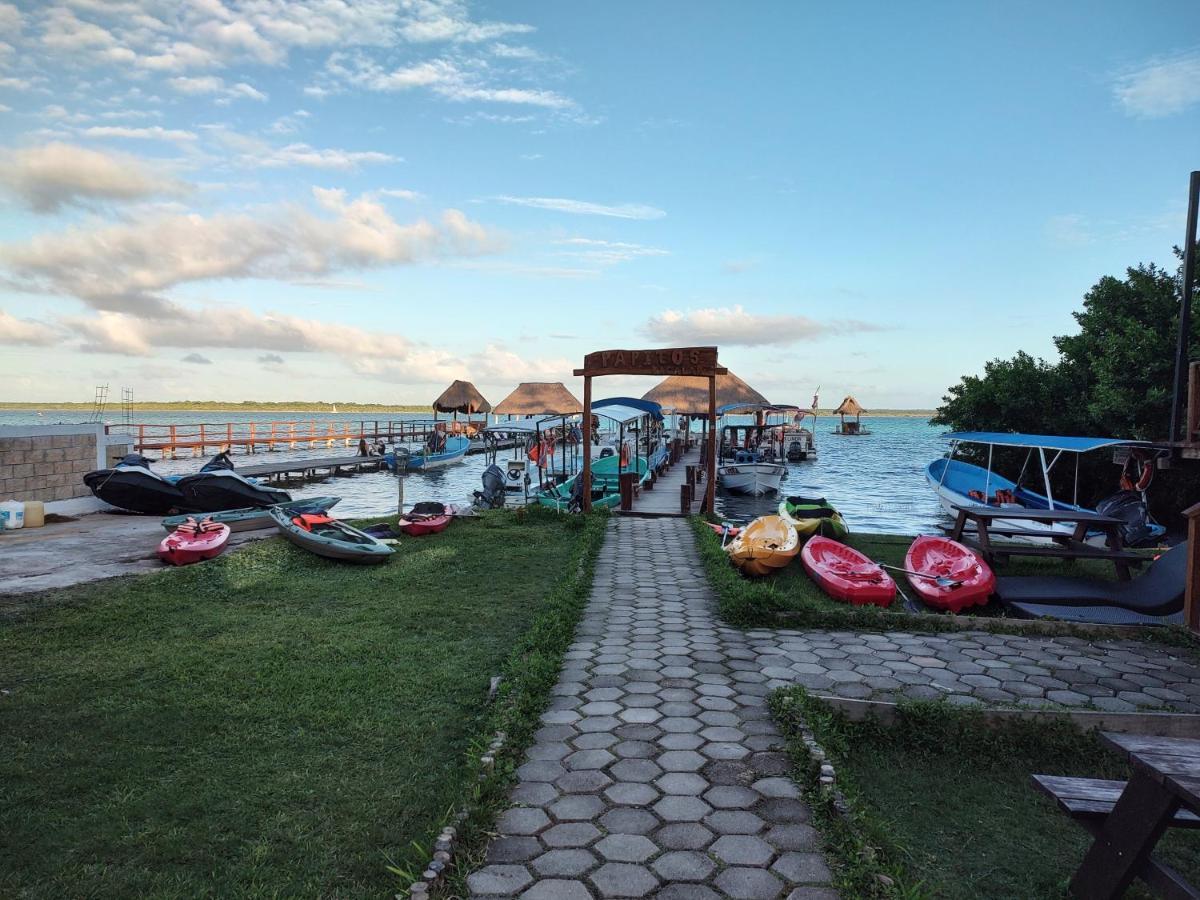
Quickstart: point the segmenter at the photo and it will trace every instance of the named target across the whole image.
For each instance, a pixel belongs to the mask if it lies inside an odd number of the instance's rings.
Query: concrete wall
[[[84,473],[108,466],[110,456],[122,453],[128,444],[128,437],[122,436],[106,436],[103,425],[58,425],[60,426],[0,427],[0,499],[35,500],[51,502],[91,496],[82,479]]]

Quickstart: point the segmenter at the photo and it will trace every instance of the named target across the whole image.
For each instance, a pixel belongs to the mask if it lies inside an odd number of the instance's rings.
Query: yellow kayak
[[[800,536],[792,525],[778,515],[767,515],[756,519],[749,524],[727,545],[726,550],[732,562],[746,574],[756,576],[765,576],[789,564],[800,550]]]

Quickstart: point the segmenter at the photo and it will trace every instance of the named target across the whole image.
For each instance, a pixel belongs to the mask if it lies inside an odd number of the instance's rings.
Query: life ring
[[[1145,492],[1154,479],[1154,468],[1152,455],[1141,449],[1133,449],[1122,470],[1120,485],[1123,490],[1131,490],[1139,492]],[[1136,480],[1133,476],[1133,472],[1136,468],[1137,474]]]

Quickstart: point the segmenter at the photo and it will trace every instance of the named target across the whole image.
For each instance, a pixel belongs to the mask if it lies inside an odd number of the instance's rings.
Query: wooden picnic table
[[[1200,892],[1171,867],[1151,857],[1155,846],[1168,827],[1199,827],[1200,819],[1200,740],[1107,733],[1101,733],[1101,740],[1130,759],[1131,778],[1122,787],[1120,782],[1091,782],[1086,779],[1047,779],[1046,775],[1034,778],[1066,783],[1113,785],[1122,788],[1106,814],[1100,814],[1091,830],[1097,835],[1071,882],[1072,893],[1086,900],[1107,900],[1121,896],[1135,877],[1140,877],[1164,897],[1200,898]],[[1057,797],[1064,809],[1063,790],[1038,786]],[[1083,819],[1087,812],[1071,814]],[[1091,802],[1103,805],[1102,799]]]
[[[1144,564],[1145,556],[1125,548],[1121,531],[1122,520],[1088,511],[1061,509],[1030,509],[1022,507],[998,507],[956,504],[952,507],[956,512],[956,520],[949,537],[979,551],[989,563],[1002,562],[1015,555],[1067,559],[1099,559],[1114,562],[1119,579],[1130,580],[1130,566]],[[1011,542],[993,543],[993,537],[1050,539],[1053,545]],[[1030,528],[1024,523],[1050,525],[1074,522],[1074,529],[1070,532]],[[1105,547],[1099,547],[1086,543],[1088,532],[1099,531],[1105,535]],[[974,527],[968,534],[967,526],[970,522]]]

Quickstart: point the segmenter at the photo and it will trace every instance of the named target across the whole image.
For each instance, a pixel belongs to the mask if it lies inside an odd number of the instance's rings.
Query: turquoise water
[[[864,437],[844,437],[831,434],[836,418],[820,418],[816,428],[817,460],[788,464],[785,493],[824,496],[841,510],[854,530],[908,534],[931,531],[946,519],[923,476],[924,467],[948,448],[941,429],[929,426],[924,419],[873,417],[863,420],[873,433]],[[290,488],[295,497],[331,494],[344,497],[337,510],[347,516],[376,516],[395,512],[399,486],[394,475],[379,473],[334,479]],[[487,463],[483,455],[467,456],[462,463],[404,477],[405,503],[427,500],[468,503]],[[376,419],[405,420],[429,418],[425,415],[395,414],[367,417],[361,414],[289,415],[274,412],[236,415],[236,421],[263,423],[293,419],[342,426]],[[779,496],[753,498],[717,492],[717,512],[725,519],[740,523],[777,508]],[[227,412],[137,412],[133,421],[149,424],[223,423],[232,419]],[[87,421],[87,413],[52,411],[43,414],[0,411],[0,426]],[[339,455],[355,451],[340,446],[236,456],[237,460],[258,463],[295,457]],[[189,457],[158,462],[155,467],[165,473],[195,472],[205,459]],[[118,431],[121,416],[106,417]]]

